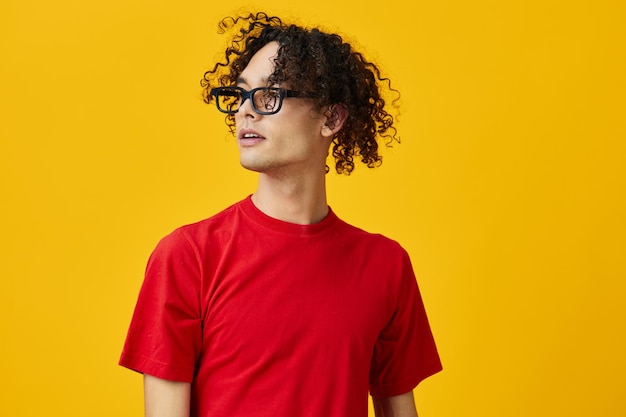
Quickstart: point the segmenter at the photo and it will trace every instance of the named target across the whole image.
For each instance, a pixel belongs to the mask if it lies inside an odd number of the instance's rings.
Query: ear
[[[324,114],[326,119],[325,124],[322,126],[321,135],[328,138],[328,137],[332,138],[336,133],[340,131],[344,124],[348,116],[348,109],[342,104],[332,104],[327,110]]]

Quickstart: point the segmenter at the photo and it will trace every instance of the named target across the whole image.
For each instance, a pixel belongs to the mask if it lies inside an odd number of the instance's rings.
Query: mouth
[[[257,132],[251,130],[245,129],[240,131],[238,135],[238,139],[240,143],[244,146],[250,146],[262,141],[266,139]]]
[[[257,134],[251,133],[247,133],[241,136],[243,137],[240,138],[244,139],[259,138],[261,137],[261,136]]]

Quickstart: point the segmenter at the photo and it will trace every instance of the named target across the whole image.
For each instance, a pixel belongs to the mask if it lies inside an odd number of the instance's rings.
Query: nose
[[[242,117],[246,117],[255,118],[259,116],[259,114],[255,112],[253,108],[252,107],[251,100],[247,98],[244,98],[238,110],[237,114],[241,116]]]

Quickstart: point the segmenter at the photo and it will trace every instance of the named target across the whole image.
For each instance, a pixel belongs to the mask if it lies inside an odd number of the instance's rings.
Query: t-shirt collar
[[[316,223],[307,225],[303,225],[291,223],[271,217],[264,213],[253,204],[250,194],[246,199],[242,201],[241,207],[244,213],[256,223],[262,226],[278,233],[299,236],[310,236],[319,234],[331,228],[338,218],[330,207],[327,215],[320,221]]]

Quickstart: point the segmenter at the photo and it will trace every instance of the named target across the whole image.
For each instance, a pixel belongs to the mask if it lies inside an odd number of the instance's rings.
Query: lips
[[[259,138],[260,136],[256,134],[252,133],[248,133],[243,135],[242,134],[242,139]]]
[[[239,141],[243,145],[252,145],[266,139],[259,133],[253,130],[249,129],[243,129],[239,131],[237,136]]]

